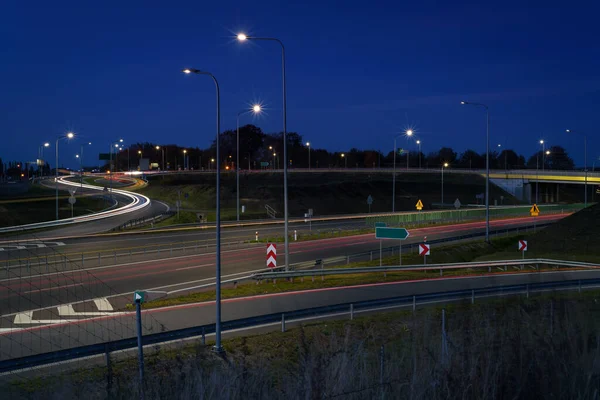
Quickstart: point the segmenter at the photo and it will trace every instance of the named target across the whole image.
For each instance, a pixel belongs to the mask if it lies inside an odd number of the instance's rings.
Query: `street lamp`
[[[450,165],[446,162],[442,164],[441,173],[441,202],[443,208],[444,202],[444,168],[446,168]]]
[[[308,166],[309,172],[311,167],[310,157],[311,153],[310,155],[310,142],[306,142],[306,146],[308,149]]]
[[[408,137],[412,137],[413,133],[413,131],[412,129],[408,129],[406,132],[406,136]],[[407,171],[409,168],[409,155],[410,151],[407,149],[406,153],[407,157]]]
[[[580,135],[583,136],[584,140],[584,172],[585,178],[584,188],[585,192],[584,199],[584,206],[587,207],[587,135],[579,131],[574,131],[567,129],[566,132],[569,133],[575,133]]]
[[[419,150],[418,159],[419,157],[418,161],[419,169],[421,169],[421,142],[420,140],[416,140],[416,144],[418,145],[418,152]]]
[[[164,170],[165,169],[164,162],[164,148],[161,148],[161,147],[157,145],[156,147],[155,147],[157,151],[160,150],[162,151],[162,159],[161,170]]]
[[[75,136],[73,132],[68,132],[67,134],[63,136],[63,135],[57,137],[56,142],[55,152],[56,156],[55,165],[55,194],[56,202],[55,200],[56,210],[56,220],[60,219],[59,218],[58,207],[58,175],[59,153],[59,141],[62,139],[68,140],[73,138]]]
[[[38,152],[38,156],[40,161],[38,164],[39,174],[41,178],[42,175],[42,170],[41,166],[46,164],[43,157],[43,149],[50,146],[50,143],[46,142],[44,144],[39,146]]]
[[[80,189],[82,192],[83,172],[83,167],[82,169],[83,160],[84,146],[82,143],[80,153],[77,157],[80,159]],[[88,145],[92,145],[92,143],[88,141]]]
[[[347,167],[347,156],[346,158],[344,153],[341,153],[341,158],[344,159],[345,167],[346,169]]]
[[[218,353],[224,352],[221,342],[221,259],[220,248],[221,244],[220,225],[221,224],[220,217],[220,163],[217,161],[216,170],[216,257],[216,279],[215,283],[216,289],[216,320],[215,345],[214,350]],[[212,73],[195,69],[184,69],[183,73],[190,74],[206,75],[212,78],[215,85],[216,93],[216,158],[220,161],[220,91],[218,82],[216,78]]]
[[[119,140],[112,142],[109,146],[109,159],[110,157],[109,166],[109,181],[110,191],[111,201],[112,199],[112,192],[113,172],[117,170],[117,152],[116,150],[120,148],[120,143],[123,143],[123,139],[119,139]],[[115,149],[115,167],[113,168],[112,158],[113,150],[113,146]]]
[[[248,113],[253,112],[255,115],[261,112],[261,107],[259,104],[255,104],[251,109],[239,111],[237,115],[236,144],[236,163],[235,167],[236,171],[236,187],[237,207],[236,212],[237,220],[239,223],[240,217],[240,207],[239,184],[239,167],[240,163],[239,158],[239,124],[240,116]]]
[[[540,142],[539,142],[542,147],[542,169],[544,172],[545,168],[545,144],[544,140],[540,140]]]
[[[282,70],[283,114],[283,152],[284,164],[283,168],[284,182],[284,232],[285,266],[285,270],[289,271],[289,248],[288,225],[288,195],[287,172],[288,163],[287,144],[287,118],[286,95],[286,85],[285,62],[285,48],[281,40],[276,38],[264,37],[252,37],[240,32],[237,36],[238,41],[243,42],[250,40],[256,40],[275,41],[281,46],[282,62]]]
[[[476,103],[461,101],[461,105],[470,105],[484,107],[486,111],[486,191],[485,195],[486,215],[486,228],[485,241],[489,243],[489,187],[489,174],[490,176],[489,162],[489,109],[487,105],[480,103]]]
[[[394,145],[393,166],[393,184],[392,205],[392,212],[395,212],[395,188],[396,168],[396,164],[397,142],[397,138],[404,135],[407,136],[412,136],[413,132],[413,131],[409,129],[403,134],[396,135],[394,138]]]

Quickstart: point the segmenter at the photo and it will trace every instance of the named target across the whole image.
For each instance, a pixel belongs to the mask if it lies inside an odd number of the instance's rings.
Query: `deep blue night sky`
[[[220,2],[92,1],[26,2],[4,1],[0,13],[0,157],[5,159],[35,160],[39,144],[69,130],[95,143],[89,154],[108,151],[108,143],[122,136],[129,143],[145,141],[207,147],[215,133],[214,86],[208,77],[182,75],[179,70],[189,66],[213,72],[220,81],[222,93],[222,129],[234,129],[236,113],[257,99],[268,108],[267,114],[254,122],[250,116],[243,122],[253,122],[269,133],[282,130],[280,52],[275,42],[237,42],[233,35],[241,30],[255,36],[275,36],[286,44],[288,88],[288,130],[298,132],[315,147],[344,151],[354,147],[391,151],[394,135],[411,126],[418,132],[425,153],[448,145],[460,152],[469,147],[481,152],[485,145],[485,115],[482,108],[459,106],[462,99],[489,104],[491,112],[491,145],[501,144],[527,156],[536,152],[540,137],[550,145],[564,145],[579,165],[583,163],[583,146],[581,137],[568,138],[565,127],[587,132],[589,166],[600,154],[596,132],[600,99],[599,2],[462,2],[382,2],[272,1]],[[76,166],[74,156],[81,142],[74,141],[60,149],[64,165]],[[96,157],[86,157],[86,165],[96,165]]]

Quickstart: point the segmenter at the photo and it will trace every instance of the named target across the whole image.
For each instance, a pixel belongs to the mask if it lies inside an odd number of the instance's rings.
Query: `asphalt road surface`
[[[169,291],[180,290],[214,282],[215,259],[214,246],[210,245],[173,256],[167,251],[142,253],[137,256],[115,258],[116,262],[98,266],[95,259],[80,264],[77,260],[52,265],[47,272],[44,263],[33,267],[27,264],[0,269],[0,315],[12,317],[0,319],[0,330],[14,325],[14,313],[75,303],[98,298],[109,298],[111,303],[123,298],[130,300],[130,294],[137,289]],[[379,248],[379,241],[372,234],[290,243],[290,265],[331,257],[346,256],[358,253],[373,251],[376,258]],[[233,246],[224,246],[221,257],[223,280],[243,277],[266,267],[266,243],[240,243],[236,240]],[[411,229],[411,236],[402,244],[421,243],[424,236],[432,240],[485,231],[485,222]],[[491,221],[492,229],[505,229],[533,224],[531,218]],[[539,223],[554,221],[564,216],[556,215],[537,219]],[[166,240],[161,236],[142,237],[148,242]],[[63,251],[68,248],[67,244],[50,249]],[[399,241],[390,241],[389,246],[397,246]],[[280,250],[279,260],[281,266],[282,254]],[[111,257],[99,261],[115,260]],[[48,251],[47,247],[38,250]],[[110,242],[100,241],[105,245]],[[231,235],[238,234],[232,230]]]
[[[152,201],[150,206],[134,212],[91,221],[31,232],[26,230],[21,234],[12,233],[7,235],[0,235],[0,240],[8,241],[21,240],[47,240],[58,237],[77,237],[107,232],[133,219],[156,216],[168,210],[168,206],[162,202]],[[59,182],[58,185],[60,191],[77,190],[77,193],[105,195],[104,193],[96,190],[65,185]],[[118,202],[117,207],[121,207],[130,203],[131,199],[115,193],[114,198]],[[55,188],[55,183],[53,179],[48,179],[41,183],[48,187]]]
[[[368,284],[356,286],[318,289],[222,300],[222,308],[223,321],[274,313],[281,313],[306,308],[393,297],[458,290],[483,288],[491,286],[599,278],[600,270],[581,270],[579,271],[567,271],[491,274],[486,276],[468,277],[436,278],[422,280]],[[104,316],[97,316],[82,320],[65,320],[60,323],[0,332],[0,359],[7,359],[72,347],[102,342],[135,336],[135,315],[132,311]],[[144,334],[214,323],[215,319],[214,301],[154,309],[144,310],[142,314]]]

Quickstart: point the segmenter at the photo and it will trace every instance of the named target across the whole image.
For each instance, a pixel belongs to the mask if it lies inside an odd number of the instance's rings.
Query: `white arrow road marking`
[[[116,315],[121,313],[107,312],[75,312],[73,305],[70,304],[68,305],[57,306],[59,316],[68,316],[73,317],[80,316],[84,317],[91,316],[89,317],[98,316]]]
[[[98,298],[100,299],[95,299],[93,300],[96,306],[99,311],[113,311],[113,307],[112,306],[107,298]]]
[[[33,317],[33,311],[29,311],[25,312],[19,313],[15,315],[14,324],[51,324],[68,322],[77,321],[75,320],[66,320],[62,319],[50,320],[35,320],[31,317]]]

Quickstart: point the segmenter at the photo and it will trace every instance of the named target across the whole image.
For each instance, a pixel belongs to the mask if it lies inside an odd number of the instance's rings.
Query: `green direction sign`
[[[260,163],[261,167],[267,167],[269,166],[269,162],[262,162]]]
[[[380,227],[376,227],[375,233],[376,239],[390,239],[405,240],[409,236],[409,232],[404,228],[396,228]]]
[[[110,154],[111,153],[99,153],[99,160],[107,160],[107,161],[111,159]]]
[[[386,227],[387,226],[385,222],[376,222],[375,225],[376,228],[382,227]]]
[[[134,302],[144,303],[146,292],[144,291],[135,291],[134,294]]]

